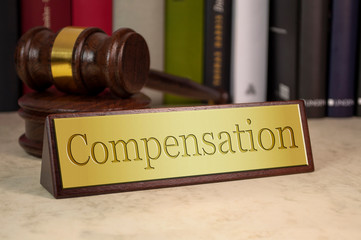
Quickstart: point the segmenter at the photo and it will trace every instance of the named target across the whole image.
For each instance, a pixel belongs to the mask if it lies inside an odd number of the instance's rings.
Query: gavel
[[[202,100],[208,100],[218,103],[227,103],[230,99],[225,91],[208,87],[185,78],[150,69],[150,60],[149,51],[146,41],[140,34],[129,28],[121,28],[109,36],[98,28],[89,28],[67,27],[56,33],[45,27],[35,27],[24,34],[19,40],[15,55],[16,68],[20,79],[32,89],[38,91],[42,91],[53,85],[62,92],[73,94],[97,94],[107,88],[117,97],[126,98],[140,91],[144,86],[161,91]]]

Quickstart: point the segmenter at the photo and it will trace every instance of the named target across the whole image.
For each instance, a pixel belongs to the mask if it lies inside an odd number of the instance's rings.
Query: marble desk
[[[0,113],[0,239],[85,239],[89,240],[124,239],[253,239],[361,239],[361,118],[333,119],[310,119],[309,124],[315,167],[315,172],[309,173],[198,185],[102,195],[86,197],[56,200],[39,184],[41,160],[26,154],[18,144],[17,139],[24,131],[24,121],[15,113]]]

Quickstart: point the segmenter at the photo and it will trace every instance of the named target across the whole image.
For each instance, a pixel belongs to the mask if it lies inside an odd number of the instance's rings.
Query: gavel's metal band
[[[77,87],[73,79],[72,62],[74,46],[79,35],[83,32],[85,28],[73,27],[64,27],[58,34],[55,38],[51,54],[51,70],[54,81],[54,83],[58,88],[67,92],[77,92]]]

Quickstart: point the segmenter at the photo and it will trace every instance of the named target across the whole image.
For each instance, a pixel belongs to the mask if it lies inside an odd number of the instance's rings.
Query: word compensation
[[[262,128],[257,131],[251,129],[241,130],[239,124],[234,124],[234,131],[206,132],[199,135],[189,134],[174,136],[170,135],[160,139],[153,137],[141,138],[137,140],[132,138],[125,140],[124,139],[110,140],[106,142],[99,141],[91,142],[88,141],[88,135],[77,133],[70,136],[67,141],[66,151],[70,161],[78,166],[85,166],[91,161],[97,164],[116,163],[134,161],[141,161],[145,159],[145,169],[148,170],[154,169],[151,162],[164,156],[170,159],[207,156],[218,154],[227,154],[244,153],[261,151],[284,150],[298,148],[298,144],[296,143],[294,130],[291,126],[277,127],[273,129],[267,128]],[[75,153],[78,151],[85,151],[87,156],[81,158]],[[80,146],[74,147],[74,142],[81,142]],[[247,125],[251,126],[252,121],[247,118]]]

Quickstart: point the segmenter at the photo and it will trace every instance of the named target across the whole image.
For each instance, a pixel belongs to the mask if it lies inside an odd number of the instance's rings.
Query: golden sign
[[[222,106],[125,111],[105,115],[81,114],[75,117],[66,115],[52,117],[48,120],[53,129],[55,139],[62,189],[68,189],[115,184],[132,183],[189,177],[237,173],[259,170],[306,166],[307,171],[313,170],[312,156],[309,145],[307,126],[300,107],[302,102],[292,102],[288,104],[248,105],[228,105]],[[307,135],[305,139],[305,130]]]

